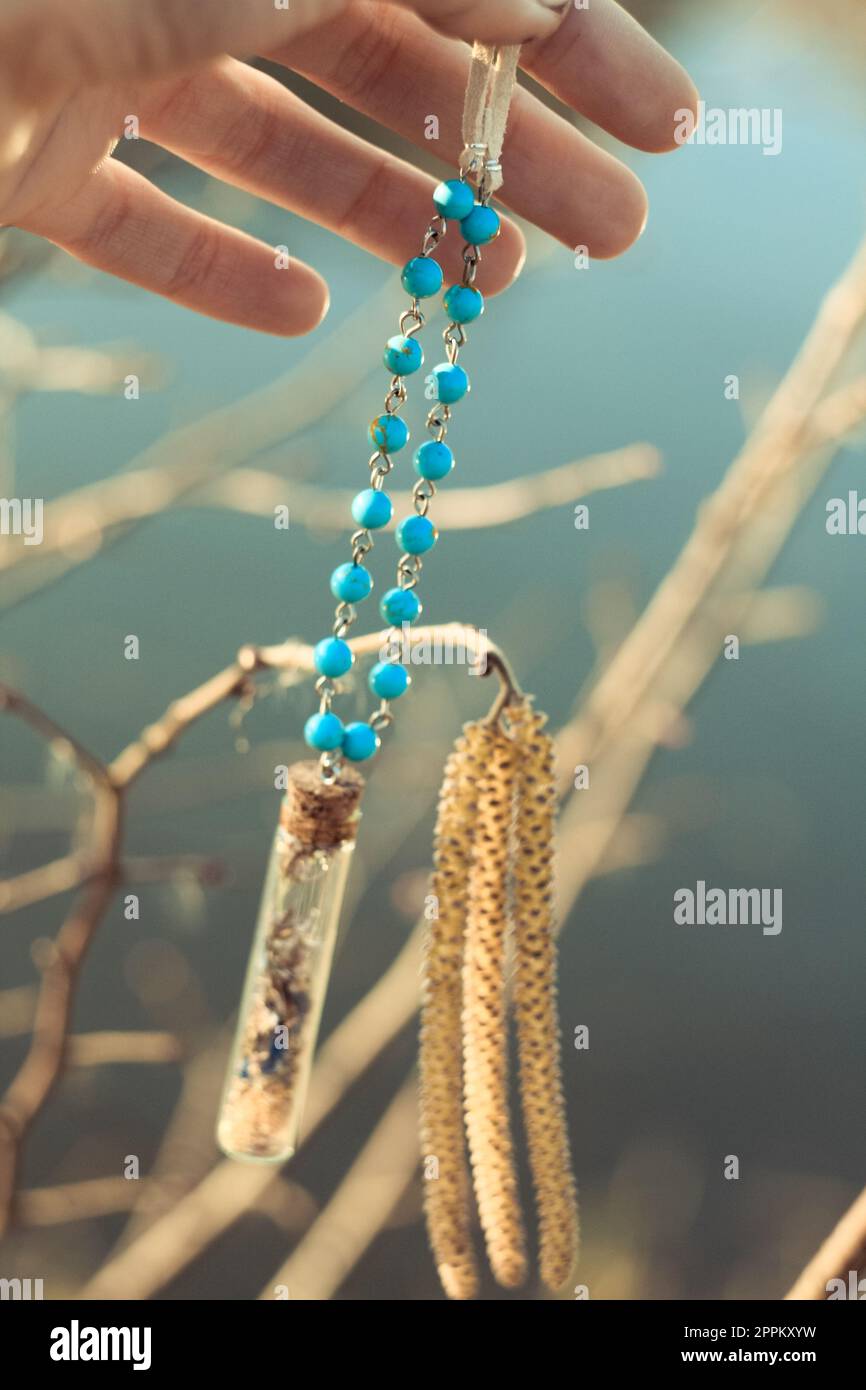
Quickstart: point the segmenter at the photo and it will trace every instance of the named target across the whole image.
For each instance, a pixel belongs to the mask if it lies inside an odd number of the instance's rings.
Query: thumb
[[[432,26],[447,34],[470,42],[478,40],[488,43],[517,44],[547,37],[559,26],[565,11],[571,5],[569,0],[511,0],[439,0],[391,0],[416,12]]]

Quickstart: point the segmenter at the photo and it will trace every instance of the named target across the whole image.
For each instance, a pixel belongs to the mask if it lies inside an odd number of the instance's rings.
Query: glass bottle
[[[334,782],[324,783],[318,762],[302,762],[291,767],[266,877],[223,1095],[217,1132],[218,1144],[229,1157],[277,1163],[290,1158],[296,1147],[360,811],[359,803],[364,781],[354,769],[343,768]]]

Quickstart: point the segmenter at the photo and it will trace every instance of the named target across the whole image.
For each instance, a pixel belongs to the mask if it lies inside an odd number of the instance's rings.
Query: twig
[[[117,1176],[106,1176],[47,1188],[25,1190],[19,1194],[16,1204],[17,1221],[21,1227],[46,1227],[87,1220],[128,1211],[134,1206],[145,1212],[162,1202],[172,1199],[173,1183],[152,1178],[133,1180]],[[291,1233],[309,1226],[316,1216],[316,1206],[309,1194],[299,1185],[282,1181],[273,1185],[255,1206],[283,1230]]]
[[[452,487],[436,496],[436,523],[449,531],[482,529],[509,524],[546,510],[556,508],[604,490],[650,479],[659,475],[662,455],[648,443],[638,443],[592,455],[531,475],[526,475],[504,482],[472,487]],[[289,503],[292,523],[321,531],[340,528],[354,496],[353,492],[312,486],[258,470],[246,469],[233,472],[188,496],[189,505],[221,507],[249,514],[273,516],[274,506]],[[393,491],[391,495],[397,515],[411,506],[412,494]],[[388,529],[395,529],[395,519]]]
[[[138,470],[85,487],[52,504],[46,513],[45,534],[38,558],[44,564],[54,555],[77,551],[86,556],[116,529],[146,520],[172,507],[221,508],[252,515],[272,517],[276,506],[289,505],[291,523],[319,531],[340,530],[354,496],[353,492],[317,487],[256,468],[235,469],[214,481],[204,469],[205,486],[195,474],[169,488],[158,469]],[[660,470],[660,452],[649,444],[639,443],[580,459],[534,475],[486,486],[448,489],[437,497],[436,523],[450,530],[484,529],[509,523],[603,490],[653,478]],[[391,493],[397,515],[411,505],[411,493]]]
[[[62,1071],[75,985],[88,948],[113,896],[115,886],[110,871],[105,873],[90,885],[64,922],[51,949],[50,958],[43,968],[32,1043],[24,1062],[0,1105],[0,1236],[5,1231],[13,1199],[17,1167],[23,1142],[30,1127],[47,1100]]]
[[[31,1033],[38,995],[37,989],[32,985],[14,987],[0,991],[0,1038],[17,1036]]]
[[[155,1185],[149,1180],[129,1180],[121,1176],[96,1178],[47,1188],[21,1191],[16,1200],[16,1220],[20,1226],[49,1226],[75,1221],[80,1221],[128,1210],[136,1202],[147,1202],[155,1193]]]
[[[119,505],[127,510],[127,530],[150,516],[155,495],[161,507],[167,507],[220,471],[247,462],[267,447],[295,436],[340,403],[367,374],[366,364],[378,343],[377,316],[368,301],[355,313],[324,335],[289,372],[267,386],[178,429],[143,450],[124,474],[81,489],[44,508],[45,540],[41,546],[24,546],[15,538],[0,538],[0,572],[21,568],[35,577],[17,592],[7,583],[5,605],[9,608],[99,554],[105,540],[104,516],[110,517]],[[391,286],[377,297],[383,309],[394,301]],[[61,548],[52,554],[45,544],[56,537]],[[139,508],[150,492],[142,517],[136,516],[136,496]]]
[[[596,692],[611,670],[609,666],[572,723],[560,730],[558,748],[563,790],[570,782],[571,768],[592,764],[593,791],[572,798],[563,816],[562,831],[573,848],[560,868],[560,890],[575,898],[595,874],[606,855],[656,748],[665,741],[719,657],[723,633],[735,631],[748,638],[750,615],[758,590],[813,489],[829,463],[833,448],[866,413],[866,395],[860,382],[823,401],[801,438],[801,453],[792,455],[790,473],[782,475],[761,507],[743,518],[737,541],[718,568],[718,582],[671,643],[668,661],[662,671],[644,670],[632,685],[628,716],[618,720],[612,710],[602,711]],[[669,640],[664,617],[679,626],[680,611],[656,609],[657,639],[662,645]],[[631,654],[631,635],[611,664],[621,658],[626,666]],[[843,427],[844,433],[834,440],[829,430],[831,419]],[[683,597],[688,598],[687,579],[682,575]],[[866,301],[866,282],[861,290]]]
[[[581,734],[608,733],[625,722],[646,687],[664,665],[676,640],[681,636],[738,540],[739,530],[778,481],[806,451],[819,449],[861,423],[866,406],[866,383],[858,381],[822,403],[821,398],[838,371],[866,316],[866,242],[862,243],[843,275],[824,298],[816,319],[797,356],[769,402],[755,430],[714,494],[704,503],[691,536],[630,635],[595,686],[586,707]]]
[[[864,1189],[808,1264],[786,1296],[786,1300],[827,1300],[832,1292],[839,1292],[831,1288],[832,1281],[840,1280],[844,1289],[843,1298],[863,1298],[859,1290],[860,1279],[866,1272],[866,1189]],[[851,1293],[850,1280],[853,1274],[855,1289]]]
[[[82,1290],[82,1298],[145,1299],[162,1287],[223,1233],[279,1179],[279,1171],[265,1165],[247,1166],[223,1159],[167,1213],[108,1260]],[[411,1019],[416,1011],[421,934],[419,925],[379,981],[337,1027],[317,1054],[304,1121],[303,1142],[307,1141],[369,1065]]]
[[[80,854],[67,855],[37,870],[0,882],[0,912],[23,906],[99,878],[107,872],[115,875],[119,848],[120,798],[107,767],[97,758],[22,694],[0,683],[0,713],[6,713],[21,720],[50,745],[56,753],[70,758],[89,782],[93,796],[93,824],[91,830],[91,844]]]
[[[119,846],[109,865],[106,850],[116,808],[125,792],[152,761],[170,750],[190,726],[223,703],[252,691],[253,676],[266,671],[290,671],[310,674],[313,670],[313,648],[305,644],[292,641],[271,647],[243,646],[235,662],[171,705],[106,767],[21,694],[0,684],[0,710],[19,716],[54,745],[68,748],[93,786],[100,827],[85,851],[63,857],[37,869],[0,882],[0,913],[7,913],[94,880],[109,868],[119,882],[124,876]],[[519,688],[503,653],[473,628],[457,624],[415,628],[409,639],[412,646],[434,641],[464,640],[475,644],[471,654],[500,676],[507,698]],[[352,641],[351,646],[357,655],[365,656],[379,651],[387,637],[380,631]]]
[[[0,915],[7,914],[81,886],[100,874],[99,861],[89,849],[82,852],[73,852],[38,868],[0,882]],[[192,879],[203,885],[211,886],[224,882],[225,870],[220,860],[209,856],[141,856],[118,862],[116,869],[116,884],[166,882]]]
[[[182,1057],[183,1049],[180,1040],[168,1033],[140,1031],[107,1031],[71,1035],[67,1043],[66,1062],[67,1067],[86,1067],[122,1063],[163,1063],[176,1062]]]
[[[416,1086],[413,1074],[396,1095],[333,1196],[293,1252],[260,1293],[260,1298],[270,1300],[280,1296],[314,1302],[330,1298],[389,1218],[417,1172],[419,1161],[417,1135]]]
[[[110,781],[104,764],[75,739],[58,725],[46,714],[20,693],[5,685],[0,685],[0,713],[7,713],[20,719],[51,745],[58,754],[69,754],[78,766],[94,783],[105,786],[110,792]]]

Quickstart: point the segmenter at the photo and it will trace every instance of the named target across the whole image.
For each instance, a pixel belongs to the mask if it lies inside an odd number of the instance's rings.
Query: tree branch
[[[866,1271],[866,1189],[864,1189],[808,1264],[786,1296],[786,1300],[825,1300],[829,1298],[831,1281],[841,1280],[845,1290],[844,1297],[862,1298],[858,1290],[850,1294],[849,1281],[853,1273],[856,1286]]]

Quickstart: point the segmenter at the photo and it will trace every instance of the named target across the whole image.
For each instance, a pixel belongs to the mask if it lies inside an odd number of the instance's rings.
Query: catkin
[[[460,1049],[464,931],[481,726],[469,725],[447,761],[438,810],[431,890],[438,914],[428,925],[424,956],[419,1066],[420,1078],[420,1123],[422,1156],[426,1164],[435,1159],[434,1173],[425,1175],[424,1200],[429,1237],[442,1286],[451,1299],[467,1299],[477,1294],[478,1276],[471,1234],[470,1193],[463,1119],[463,1081]]]
[[[508,1045],[504,973],[508,916],[508,894],[516,753],[512,742],[497,726],[484,726],[481,750],[485,762],[478,778],[474,844],[469,877],[463,981],[463,1033],[466,1124],[477,1204],[492,1271],[501,1285],[517,1288],[526,1277],[525,1243],[510,1128],[508,1098]]]
[[[527,704],[508,714],[516,745],[518,776],[514,874],[516,955],[514,1000],[518,1038],[521,1100],[538,1216],[541,1277],[548,1288],[556,1292],[564,1286],[576,1264],[579,1241],[578,1214],[560,1072],[560,1044],[556,990],[556,955],[554,921],[553,852],[555,812],[554,751],[551,737],[542,729],[546,719]]]

